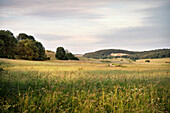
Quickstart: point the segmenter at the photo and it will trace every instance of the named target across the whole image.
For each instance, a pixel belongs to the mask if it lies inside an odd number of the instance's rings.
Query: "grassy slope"
[[[84,58],[80,58],[80,61],[61,61],[57,60],[43,61],[10,60],[11,59],[0,59],[0,60],[7,63],[0,66],[6,70],[0,73],[0,112],[54,112],[100,112],[160,112],[168,112],[170,104],[169,101],[170,92],[169,88],[170,84],[170,63],[164,63],[170,61],[170,58],[158,59],[151,59],[151,63],[145,63],[144,60],[137,60],[137,62],[129,62],[129,60],[123,59],[124,60],[118,59],[106,60],[110,62],[103,62],[103,60],[90,59]],[[107,65],[111,63],[121,64],[123,67],[111,67]]]
[[[55,52],[46,50],[45,52],[48,57],[50,57],[51,60],[55,60],[56,59],[55,56]]]

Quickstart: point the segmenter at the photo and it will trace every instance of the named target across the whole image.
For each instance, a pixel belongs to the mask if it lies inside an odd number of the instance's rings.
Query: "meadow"
[[[43,112],[48,112],[46,113],[55,112],[69,113],[72,112],[85,113],[89,113],[98,112],[96,113],[115,112],[119,113],[128,112],[137,112],[141,113],[146,112],[154,112],[165,113],[170,111],[170,62],[170,58],[156,59],[148,59],[152,62],[149,63],[145,62],[145,59],[134,62],[127,59],[113,59],[111,60],[91,59],[80,57],[80,61],[62,61],[53,59],[48,61],[36,61],[20,60],[6,59],[0,58],[0,67],[4,69],[0,71],[0,112],[4,113],[7,112],[25,112],[23,113],[32,112],[40,113]],[[110,62],[111,63],[116,66],[109,66]]]

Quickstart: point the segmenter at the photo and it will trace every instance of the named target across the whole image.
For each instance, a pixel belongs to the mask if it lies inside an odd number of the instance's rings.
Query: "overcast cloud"
[[[29,1],[21,0],[0,0],[0,29],[9,30],[13,32],[15,36],[21,33],[26,33],[29,35],[33,35],[38,41],[42,42],[46,49],[55,50],[58,46],[62,46],[66,48],[70,51],[74,53],[82,53],[89,52],[101,49],[111,49],[113,48],[131,50],[140,50],[138,51],[146,50],[162,48],[170,48],[170,6],[170,0],[47,0],[27,0]]]

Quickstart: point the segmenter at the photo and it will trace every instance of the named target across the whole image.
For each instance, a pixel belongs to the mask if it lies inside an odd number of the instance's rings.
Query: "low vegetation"
[[[8,59],[0,59],[2,68],[3,67],[4,71],[0,73],[0,112],[59,112],[101,112],[99,113],[108,112],[163,112],[168,113],[170,110],[170,105],[169,101],[170,93],[170,67],[169,63],[164,63],[170,61],[170,58],[164,59],[150,59],[151,62],[147,65],[144,61],[146,60],[136,60],[136,62],[128,63],[127,64],[126,60],[121,61],[117,58],[117,62],[123,63],[125,64],[120,64],[126,67],[110,67],[107,63],[103,63],[99,60],[97,64],[95,59],[94,62],[82,61],[63,61],[59,60],[41,61],[12,60]]]
[[[150,60],[145,60],[145,62],[150,62]]]
[[[101,62],[106,63],[110,63],[112,62],[107,60],[103,60]]]

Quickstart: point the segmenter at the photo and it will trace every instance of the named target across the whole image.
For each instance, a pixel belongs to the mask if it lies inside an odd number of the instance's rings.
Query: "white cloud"
[[[72,51],[81,53],[97,49],[98,48],[108,48],[112,47],[123,48],[135,48],[139,47],[140,49],[145,48],[145,49],[150,48],[165,47],[169,43],[168,39],[169,35],[169,19],[170,17],[168,13],[170,10],[169,6],[170,2],[169,0],[117,0],[52,0],[26,0],[28,1],[20,0],[0,0],[0,29],[8,29],[12,31],[16,35],[21,32],[24,32],[34,36],[46,46],[44,47],[54,50],[58,45],[62,45],[68,48],[74,49]],[[146,45],[145,39],[155,40],[153,45]],[[128,45],[127,41],[134,39]]]

